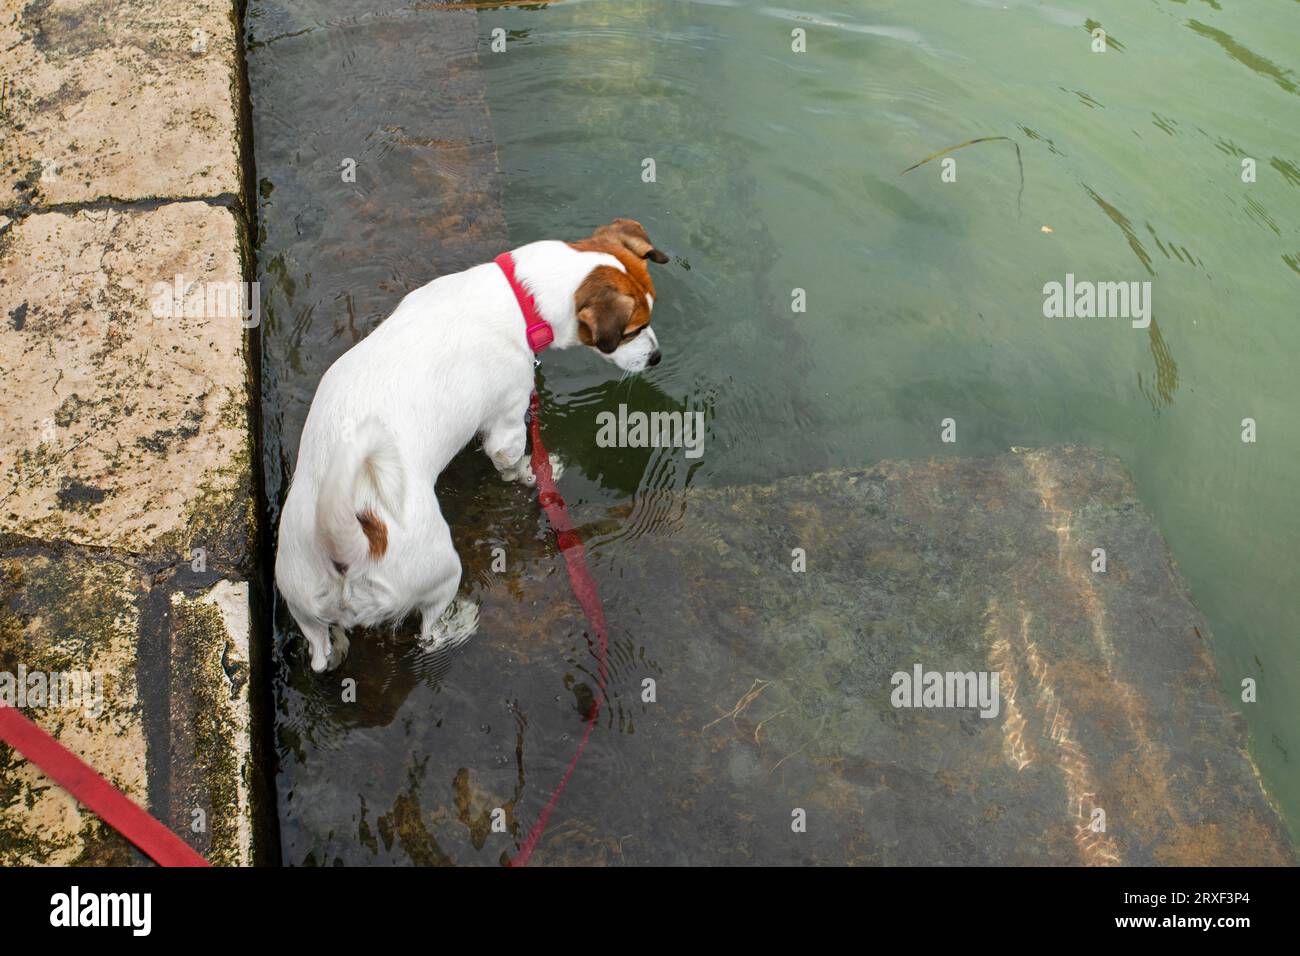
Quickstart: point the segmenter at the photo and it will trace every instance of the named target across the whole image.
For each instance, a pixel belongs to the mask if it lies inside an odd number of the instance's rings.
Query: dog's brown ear
[[[620,218],[607,225],[600,227],[593,232],[592,239],[620,244],[639,258],[662,264],[669,262],[669,257],[655,247],[649,238],[645,228],[636,220]]]
[[[594,270],[582,284],[575,295],[575,306],[578,323],[578,337],[583,344],[595,347],[605,354],[612,353],[621,343],[624,331],[630,321],[637,302],[636,298],[621,288],[620,283],[628,280],[625,275],[612,267],[602,266]]]

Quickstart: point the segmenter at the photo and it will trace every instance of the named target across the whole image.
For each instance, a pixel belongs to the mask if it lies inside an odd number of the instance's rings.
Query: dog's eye
[[[622,341],[628,341],[640,334],[645,327],[644,325],[635,329],[623,331]]]

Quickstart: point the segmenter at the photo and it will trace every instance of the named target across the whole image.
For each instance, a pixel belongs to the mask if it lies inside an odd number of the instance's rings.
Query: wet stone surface
[[[640,218],[675,261],[658,275],[658,322],[672,351],[660,374],[616,383],[578,356],[549,354],[540,375],[550,445],[569,460],[563,488],[586,535],[611,624],[611,678],[599,727],[538,851],[535,863],[1055,863],[1292,861],[1292,848],[1259,786],[1209,659],[1210,631],[1190,604],[1158,532],[1117,462],[1075,449],[977,460],[898,464],[726,490],[698,490],[856,464],[883,447],[900,459],[929,451],[912,426],[919,409],[939,410],[960,387],[926,369],[902,392],[860,385],[862,364],[831,395],[808,324],[791,324],[782,256],[798,226],[762,169],[754,134],[702,89],[725,89],[748,48],[709,46],[693,12],[664,15],[649,41],[640,5],[583,4],[556,30],[511,30],[508,57],[484,52],[502,10],[451,11],[421,2],[252,3],[247,28],[259,178],[259,266],[268,297],[263,379],[265,477],[272,525],[292,471],[299,433],[320,374],[418,285],[534,238],[575,238],[616,214]],[[481,454],[469,448],[437,482],[465,569],[462,591],[483,605],[480,632],[454,655],[434,659],[412,644],[413,621],[391,632],[354,635],[350,657],[337,673],[312,675],[284,609],[277,608],[277,741],[283,860],[289,864],[497,865],[516,848],[565,770],[596,692],[595,662],[564,573],[531,494],[501,485]],[[697,474],[679,455],[596,448],[592,413],[623,401],[633,408],[713,411],[715,454]],[[917,224],[942,224],[884,177],[863,185],[858,161],[842,187],[874,204],[843,246],[848,276],[891,249],[906,257]],[[1006,677],[998,717],[986,720],[969,710],[898,710],[889,705],[890,675],[918,664],[931,670],[997,670]],[[884,361],[909,368],[917,327],[937,310],[913,305],[894,310],[887,327],[905,330]],[[852,300],[830,342],[860,336],[858,288],[834,275]],[[1090,579],[1088,537],[1110,541],[1106,580]],[[660,156],[660,186],[641,189],[636,162]],[[942,294],[948,276],[927,257],[920,284]],[[982,435],[983,454],[1026,439],[1018,432]],[[674,47],[700,46],[687,81]],[[791,547],[808,549],[808,573],[791,572]],[[863,423],[857,406],[889,409],[878,423]],[[1105,834],[1085,829],[1095,809],[1108,814]],[[807,811],[807,833],[791,833],[793,809]],[[645,679],[656,680],[657,701],[642,701]],[[533,122],[540,89],[552,110]]]
[[[534,858],[537,864],[1293,864],[1293,847],[1260,784],[1213,667],[1208,626],[1192,604],[1166,547],[1119,461],[1082,448],[1063,447],[987,458],[890,463],[749,487],[693,491],[654,514],[597,514],[576,505],[611,628],[610,681],[594,738]],[[512,526],[499,515],[466,511],[452,517],[467,576],[484,605],[481,631],[449,661],[430,659],[400,633],[356,636],[343,670],[319,678],[296,666],[289,678],[303,713],[280,731],[293,786],[281,811],[287,863],[500,863],[529,829],[572,753],[596,687],[594,654],[553,543],[522,519],[503,543],[511,566],[497,574],[476,526]],[[984,719],[972,708],[896,708],[891,702],[891,675],[923,670],[999,673],[999,713]],[[792,572],[792,548],[806,550],[807,571]],[[1096,546],[1107,551],[1106,573],[1090,570]],[[345,703],[339,687],[357,681],[357,703]],[[493,832],[490,818],[499,807],[509,832]],[[791,829],[795,810],[806,812],[806,833]],[[655,681],[655,702],[642,699],[647,677]],[[500,507],[533,511],[526,498]],[[1103,810],[1105,832],[1091,828]]]
[[[404,294],[434,279],[488,261],[508,246],[494,141],[478,61],[477,15],[470,9],[441,10],[435,5],[417,12],[355,9],[324,25],[313,20],[311,7],[258,8],[249,53],[258,170],[259,273],[265,300],[262,395],[265,482],[274,515],[291,475],[301,431],[318,380],[330,364],[392,312]],[[350,67],[362,51],[383,50],[383,63],[359,73]]]

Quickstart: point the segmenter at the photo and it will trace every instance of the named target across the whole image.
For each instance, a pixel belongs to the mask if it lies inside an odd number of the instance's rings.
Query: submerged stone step
[[[1119,460],[1085,447],[1055,447],[990,457],[893,462],[751,486],[648,493],[611,514],[572,500],[605,608],[610,634],[609,679],[596,731],[533,859],[536,864],[1209,865],[1294,864],[1294,844],[1249,755],[1243,722],[1224,696],[1245,675],[1216,674],[1210,629],[1190,598],[1158,528]],[[295,800],[280,813],[287,863],[498,863],[514,851],[564,772],[597,689],[597,660],[551,535],[540,532],[535,500],[519,489],[461,495],[458,486],[480,488],[473,474],[456,471],[440,487],[470,588],[483,605],[479,633],[449,658],[425,655],[400,633],[359,633],[340,672],[312,676],[295,653],[289,658],[294,705],[281,737]],[[964,702],[900,693],[918,668],[925,674],[966,674],[994,697],[961,706],[899,706]],[[1105,571],[1093,570],[1097,548],[1106,550]]]
[[[597,518],[586,529],[613,640],[609,697],[593,746],[534,859],[538,862],[1191,865],[1294,864],[1288,830],[1263,787],[1212,660],[1210,628],[1195,607],[1158,528],[1119,460],[1083,447],[1056,447],[983,458],[881,463],[871,468],[784,479],[770,485],[689,491],[681,501],[642,500],[607,539]],[[503,685],[563,679],[575,698],[558,724],[541,698],[529,702],[522,766],[468,772],[486,807],[503,801],[527,831],[572,743],[557,743],[557,726],[574,735],[596,671],[565,576],[532,543],[528,571],[485,598],[480,648],[464,651],[455,667],[495,669]],[[994,707],[900,706],[902,678],[918,670],[998,678]],[[1094,570],[1096,548],[1106,550],[1105,572]],[[645,678],[654,680],[655,702],[644,702]],[[466,574],[485,574],[472,556]]]

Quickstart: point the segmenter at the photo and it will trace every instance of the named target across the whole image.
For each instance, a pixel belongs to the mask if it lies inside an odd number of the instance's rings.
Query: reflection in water
[[[1300,187],[1300,169],[1293,163],[1279,157],[1272,157],[1270,161],[1271,166],[1279,172],[1290,185]]]
[[[1273,80],[1281,89],[1293,94],[1298,92],[1293,72],[1281,67],[1264,57],[1257,54],[1238,42],[1226,33],[1195,20],[1189,20],[1187,26],[1201,36],[1211,39],[1218,44],[1235,60],[1245,65],[1259,74]]]
[[[1154,381],[1149,385],[1139,370],[1137,374],[1138,387],[1156,412],[1171,404],[1179,383],[1178,368],[1161,332],[1158,322],[1153,315],[1147,330],[1150,350],[1155,366]],[[1091,198],[1123,232],[1131,248],[1149,275],[1155,276],[1150,255],[1140,241],[1129,219],[1118,209],[1106,201],[1085,184],[1084,189]],[[1178,247],[1170,242],[1169,247],[1178,259],[1189,264],[1196,264],[1189,251],[1179,252]],[[1157,245],[1166,256],[1170,258],[1170,253],[1157,236],[1153,227],[1148,222],[1147,227]]]
[[[1108,31],[1105,34],[1106,49],[1108,53],[1112,50],[1123,53],[1125,49],[1124,44],[1119,41],[1115,36]],[[1097,29],[1104,29],[1103,24],[1090,18],[1085,20],[1083,26],[1091,38]]]
[[[1141,371],[1138,375],[1139,387],[1157,413],[1164,407],[1172,404],[1174,392],[1178,389],[1178,367],[1166,345],[1157,320],[1153,317],[1147,330],[1150,349],[1155,365],[1154,387],[1149,387],[1143,379]]]
[[[1122,212],[1102,198],[1088,185],[1084,183],[1083,188],[1088,195],[1122,231],[1126,238],[1130,247],[1142,264],[1147,273],[1154,277],[1155,273],[1151,266],[1151,257],[1140,241],[1130,221]]]
[[[1165,257],[1171,259],[1175,259],[1186,264],[1204,269],[1204,263],[1196,258],[1185,246],[1181,247],[1171,241],[1167,244],[1160,239],[1153,226],[1148,221],[1147,229],[1152,239]]]

